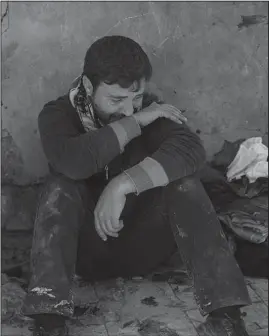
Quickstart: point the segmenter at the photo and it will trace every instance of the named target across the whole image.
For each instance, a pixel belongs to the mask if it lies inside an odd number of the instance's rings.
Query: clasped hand
[[[120,218],[121,214],[126,202],[126,194],[136,191],[133,184],[126,175],[122,174],[115,178],[110,181],[103,191],[99,198],[98,202],[94,211],[95,224],[95,228],[98,234],[102,240],[106,241],[108,236],[114,237],[118,237],[120,231],[124,226],[123,222]]]

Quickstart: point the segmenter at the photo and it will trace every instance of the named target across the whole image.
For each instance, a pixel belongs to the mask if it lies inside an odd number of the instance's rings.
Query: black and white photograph
[[[267,336],[268,330],[268,1],[1,1],[1,336]]]

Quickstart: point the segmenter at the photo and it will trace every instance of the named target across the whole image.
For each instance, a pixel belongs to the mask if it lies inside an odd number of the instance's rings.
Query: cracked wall
[[[37,116],[45,103],[67,92],[71,82],[80,73],[84,56],[89,45],[98,38],[106,34],[121,34],[131,37],[141,44],[150,56],[154,68],[153,86],[168,102],[185,110],[191,126],[203,139],[209,158],[220,149],[224,139],[233,141],[239,138],[263,135],[267,140],[268,80],[268,2],[86,2],[82,3],[64,2],[10,2],[7,15],[2,21],[2,133],[10,135],[20,157],[20,167],[10,155],[11,164],[16,166],[12,178],[15,183],[24,184],[39,180],[48,173],[47,164],[40,144],[37,126]],[[3,6],[2,15],[5,11]]]

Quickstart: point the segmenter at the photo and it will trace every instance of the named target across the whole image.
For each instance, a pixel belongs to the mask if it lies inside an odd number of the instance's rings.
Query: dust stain
[[[129,327],[137,324],[137,321],[135,320],[131,320],[129,321],[128,321],[124,323],[122,328],[125,329],[125,328],[129,328]]]
[[[48,288],[42,287],[36,287],[32,289],[31,292],[35,292],[38,295],[46,295],[52,298],[56,298],[55,297],[54,295],[49,293],[50,292],[53,290]]]
[[[61,188],[57,187],[52,191],[52,192],[47,195],[47,199],[45,203],[43,205],[41,202],[37,215],[36,220],[40,221],[44,221],[51,216],[55,215],[59,215],[61,214],[58,208],[57,207],[57,202],[59,198],[61,192]]]
[[[89,310],[90,314],[95,315],[96,316],[100,310],[100,308],[96,306],[93,307]]]
[[[183,232],[185,231],[177,225],[176,226],[176,227],[178,231],[178,235],[182,238],[188,237],[187,233]]]
[[[140,324],[138,331],[141,336],[155,336],[159,335],[166,336],[179,336],[177,332],[174,330],[168,327],[165,323],[157,321],[151,320],[152,319],[147,319],[143,321]]]
[[[60,195],[61,189],[60,187],[56,187],[50,194],[48,199],[46,203],[46,204],[49,208],[53,208],[53,204],[55,204],[58,199]]]
[[[255,15],[243,16],[242,14],[241,19],[242,21],[238,24],[238,28],[241,29],[244,27],[247,28],[252,25],[254,25],[262,23],[267,23],[268,25],[268,17],[265,15]]]
[[[70,303],[66,300],[62,300],[62,301],[54,306],[55,308],[59,308],[57,307],[67,305]]]
[[[141,300],[141,303],[149,306],[156,306],[154,307],[158,306],[158,303],[156,301],[155,297],[151,296],[149,297],[147,297]]]
[[[165,305],[166,307],[171,308],[178,308],[182,310],[184,310],[188,309],[188,307],[186,303],[179,301],[171,301],[169,304]]]
[[[2,54],[2,58],[3,62],[4,62],[10,58],[15,54],[17,49],[18,49],[19,45],[17,42],[13,41],[10,44],[4,48],[3,49]]]

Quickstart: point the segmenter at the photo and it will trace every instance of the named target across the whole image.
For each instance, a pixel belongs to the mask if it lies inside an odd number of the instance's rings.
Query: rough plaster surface
[[[38,180],[47,173],[47,164],[40,144],[37,126],[37,116],[45,103],[67,92],[71,82],[80,73],[85,53],[91,43],[104,35],[119,34],[129,36],[141,44],[150,56],[154,70],[153,82],[166,101],[185,110],[191,127],[198,132],[203,140],[209,156],[219,150],[224,139],[232,141],[236,139],[261,135],[267,137],[268,83],[268,2],[87,2],[83,3],[61,2],[32,2],[27,3],[11,2],[6,16],[3,21],[5,28],[2,37],[2,128],[10,133],[21,154],[23,164],[14,179],[15,183],[24,184]]]

